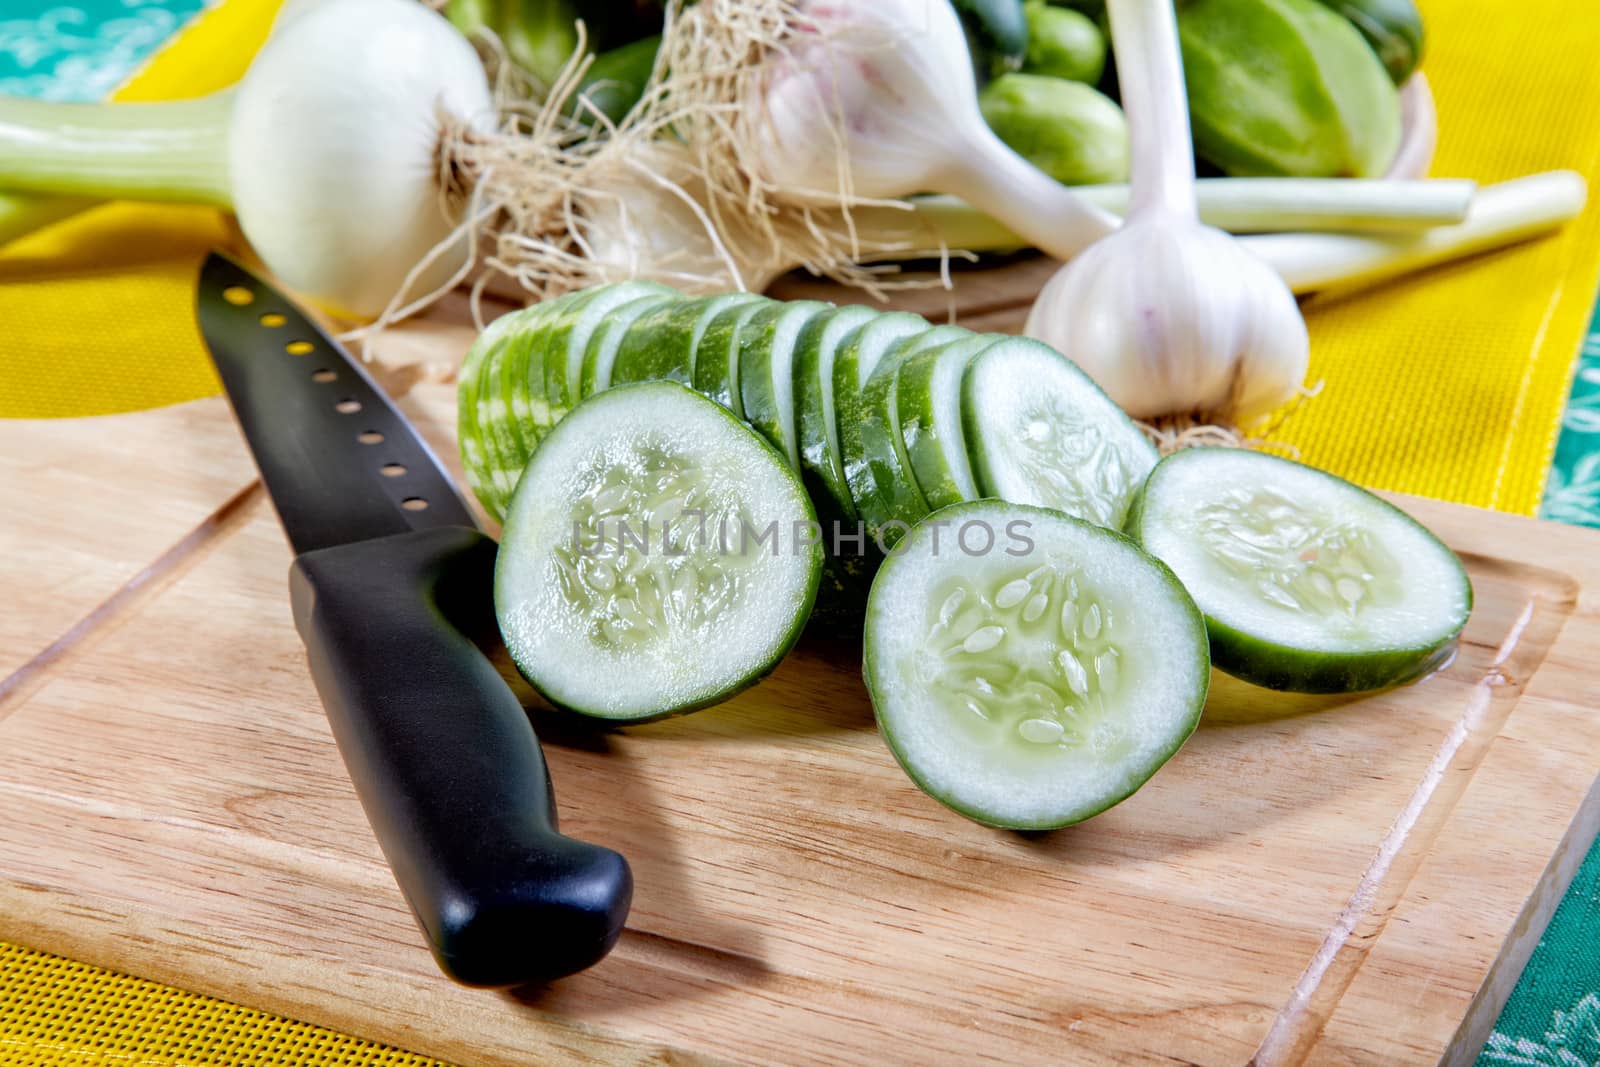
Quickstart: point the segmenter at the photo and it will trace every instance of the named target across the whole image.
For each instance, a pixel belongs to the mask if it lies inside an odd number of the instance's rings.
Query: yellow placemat
[[[0,417],[61,417],[138,410],[215,394],[220,387],[205,353],[193,319],[194,280],[199,263],[208,249],[237,241],[231,224],[222,213],[210,208],[120,204],[105,205],[11,244],[0,252]],[[119,101],[149,101],[200,96],[235,83],[263,39],[282,0],[230,0],[202,14],[112,96]]]
[[[1306,460],[1365,484],[1531,515],[1537,512],[1577,352],[1593,306],[1600,263],[1600,78],[1600,9],[1563,0],[1422,0],[1430,50],[1423,64],[1437,101],[1440,137],[1432,175],[1494,181],[1542,170],[1571,167],[1591,181],[1590,204],[1583,216],[1552,237],[1450,266],[1341,301],[1313,301],[1307,311],[1312,339],[1312,378],[1325,381],[1324,393],[1300,407],[1275,436],[1300,448]]]

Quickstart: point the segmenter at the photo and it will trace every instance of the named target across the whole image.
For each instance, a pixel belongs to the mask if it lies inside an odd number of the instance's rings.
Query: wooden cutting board
[[[1200,731],[1144,791],[1104,816],[1063,832],[1027,835],[985,830],[952,814],[913,788],[878,738],[858,675],[859,646],[812,634],[769,681],[718,709],[604,735],[562,728],[538,713],[566,831],[624,852],[638,878],[630,924],[613,955],[591,971],[548,987],[501,993],[457,989],[436,972],[373,842],[326,726],[290,619],[285,580],[290,555],[222,400],[155,411],[56,423],[0,424],[0,937],[473,1065],[588,1062],[829,1064],[1030,1063],[1467,1063],[1475,1054],[1600,823],[1595,755],[1600,748],[1600,536],[1421,499],[1401,502],[1464,554],[1478,601],[1455,663],[1421,685],[1359,699],[1275,695],[1219,677]],[[449,451],[454,407],[448,374],[472,335],[459,304],[383,342],[384,378],[425,433]],[[963,279],[956,303],[968,323],[1014,329],[1037,266]],[[924,293],[906,303],[942,318],[952,298]]]

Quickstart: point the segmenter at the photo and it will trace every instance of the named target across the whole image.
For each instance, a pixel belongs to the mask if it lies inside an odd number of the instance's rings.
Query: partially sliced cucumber
[[[602,325],[590,338],[584,354],[579,384],[579,396],[585,398],[609,387],[613,374],[613,366],[621,346],[631,327],[643,316],[665,306],[676,307],[685,301],[682,295],[673,291],[644,296],[617,307],[609,313]]]
[[[652,295],[676,295],[676,291],[657,283],[646,281],[630,281],[583,290],[571,305],[566,306],[553,318],[544,357],[545,361],[543,380],[550,422],[556,425],[581,397],[581,379],[584,360],[591,337],[618,308],[642,297]]]
[[[742,418],[743,412],[738,380],[739,366],[739,336],[744,327],[759,311],[775,303],[766,298],[758,297],[753,300],[730,305],[712,318],[694,349],[694,388],[703,395],[721,404]]]
[[[850,336],[882,313],[859,304],[840,307],[811,321],[797,342],[794,360],[794,387],[797,430],[802,476],[825,521],[857,518],[845,478],[835,415],[833,369],[837,350]]]
[[[495,605],[506,647],[528,680],[555,705],[614,721],[640,721],[687,711],[725,699],[769,673],[796,640],[815,601],[822,549],[800,530],[816,519],[798,479],[774,449],[728,411],[675,382],[617,385],[582,402],[546,436],[525,470],[507,517],[496,570]],[[772,525],[776,540],[757,540]]]
[[[1136,491],[1159,458],[1156,451],[1133,422],[1076,366],[1050,347],[1026,338],[1006,338],[974,359],[963,374],[961,407],[963,430],[978,489],[983,495],[1052,508],[1105,527],[1121,528]]]
[[[1415,679],[1448,661],[1473,606],[1470,580],[1455,553],[1403,511],[1340,478],[1285,459],[1240,449],[1196,448],[1168,456],[1150,476],[1129,519],[1128,532],[1178,573],[1206,615],[1214,662],[1225,672],[1269,688],[1310,692],[1342,692],[1378,688]]]
[[[916,482],[931,508],[936,509],[980,497],[966,448],[960,413],[961,382],[967,366],[978,354],[1002,340],[994,335],[969,335],[918,351],[899,367],[896,406],[900,432]]]
[[[1133,794],[1174,754],[1198,724],[1208,687],[1209,663],[1203,618],[1173,572],[1123,537],[1051,510],[985,500],[942,509],[914,528],[883,564],[872,586],[865,623],[864,675],[882,733],[899,763],[921,788],[950,808],[981,823],[1019,829],[1051,829],[1088,819]]]
[[[759,301],[764,298],[748,293],[726,293],[663,306],[636,321],[626,335],[618,352],[612,375],[613,384],[648,381],[671,380],[692,387],[694,381],[692,356],[705,330],[715,316],[731,306]]]
[[[761,308],[740,330],[737,337],[740,391],[744,418],[786,456],[792,469],[800,471],[798,438],[795,425],[793,360],[797,341],[810,322],[834,308],[824,302],[803,300],[777,303]]]
[[[881,315],[851,336],[837,351],[833,368],[835,412],[846,481],[858,515],[870,537],[889,547],[903,532],[901,525],[914,521],[929,510],[910,473],[909,467],[893,447],[893,423],[884,421],[888,413],[865,397],[867,386],[884,355],[903,341],[929,332],[934,328],[918,315],[898,312]]]

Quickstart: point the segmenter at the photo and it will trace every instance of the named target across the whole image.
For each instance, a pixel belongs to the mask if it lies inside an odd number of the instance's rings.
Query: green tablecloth
[[[38,0],[5,0],[0,16],[0,94],[62,99],[94,99],[103,96],[202,6],[202,0],[76,0],[69,4]],[[1479,1060],[1480,1064],[1600,1067],[1600,848],[1597,844],[1587,858],[1526,969]],[[1600,311],[1599,307],[1579,363],[1543,505],[1544,517],[1600,528]],[[38,1062],[101,1062],[102,1056],[139,1063],[125,1027],[99,1013],[102,1005],[60,1004],[58,1017],[35,1024],[41,1048],[56,1049],[59,1060],[41,1053]],[[290,1042],[271,1049],[270,1063],[307,1065],[326,1062],[327,1048]],[[256,1062],[255,1053],[243,1054],[252,1040],[250,1027],[239,1022],[238,1042],[209,1041],[211,1050],[240,1049],[236,1062]],[[389,1062],[381,1051],[353,1042],[341,1055],[342,1062]],[[5,1015],[6,969],[0,966],[0,1017]],[[181,1019],[164,1023],[181,1032]]]

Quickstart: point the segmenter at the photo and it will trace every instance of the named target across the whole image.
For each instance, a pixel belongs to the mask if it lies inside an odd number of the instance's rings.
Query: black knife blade
[[[617,940],[631,900],[632,872],[618,853],[559,835],[549,779],[537,737],[514,694],[469,635],[494,632],[491,593],[496,544],[481,532],[436,457],[356,362],[268,283],[215,253],[201,269],[196,307],[201,331],[297,558],[289,575],[294,615],[332,730],[375,835],[440,967],[468,985],[505,986],[562,977],[599,961]]]

